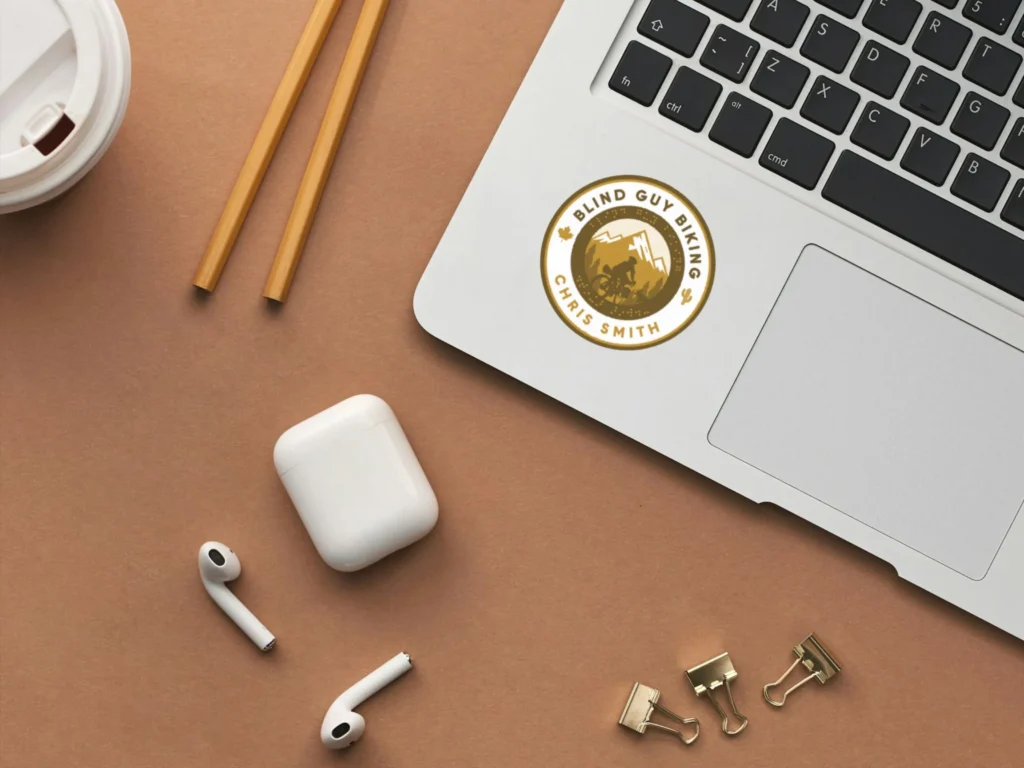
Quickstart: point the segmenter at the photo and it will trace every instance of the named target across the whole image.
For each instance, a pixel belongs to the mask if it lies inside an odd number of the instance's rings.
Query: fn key
[[[817,134],[786,118],[781,118],[760,156],[759,165],[807,189],[814,189],[835,149],[833,142]]]
[[[609,82],[609,88],[645,106],[651,106],[669,71],[672,63],[670,58],[636,41],[631,41],[627,47]]]

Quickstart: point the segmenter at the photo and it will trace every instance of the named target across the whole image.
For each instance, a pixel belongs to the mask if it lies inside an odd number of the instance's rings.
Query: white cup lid
[[[32,204],[60,192],[87,172],[109,144],[122,119],[127,100],[130,66],[126,31],[113,0],[0,0],[0,212]]]

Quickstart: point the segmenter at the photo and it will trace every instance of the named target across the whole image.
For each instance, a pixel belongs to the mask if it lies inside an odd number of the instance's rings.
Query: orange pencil
[[[388,4],[388,0],[365,0],[318,135],[314,145],[277,253],[265,286],[263,295],[269,299],[280,302],[285,300],[342,137]]]
[[[304,30],[228,199],[217,226],[194,276],[193,285],[212,293],[216,286],[254,198],[329,30],[343,0],[318,0]]]

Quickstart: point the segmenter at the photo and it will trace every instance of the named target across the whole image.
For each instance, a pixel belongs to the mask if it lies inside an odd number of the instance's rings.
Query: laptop
[[[1024,636],[1024,13],[1018,0],[566,0],[416,289],[414,309],[422,328],[449,344],[758,503],[773,503],[889,562],[907,580],[1020,638]]]

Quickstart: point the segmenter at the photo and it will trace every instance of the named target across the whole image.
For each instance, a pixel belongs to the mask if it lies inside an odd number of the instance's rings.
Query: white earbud
[[[275,646],[275,637],[241,602],[227,587],[226,583],[237,578],[241,572],[240,560],[232,550],[220,542],[210,541],[202,545],[198,559],[200,575],[204,586],[212,599],[245,633],[262,651],[269,651]]]
[[[338,750],[348,747],[361,737],[365,729],[365,719],[353,711],[353,709],[413,668],[411,659],[407,653],[400,653],[347,690],[336,699],[329,709],[323,721],[321,729],[321,738],[324,745],[330,749]]]

